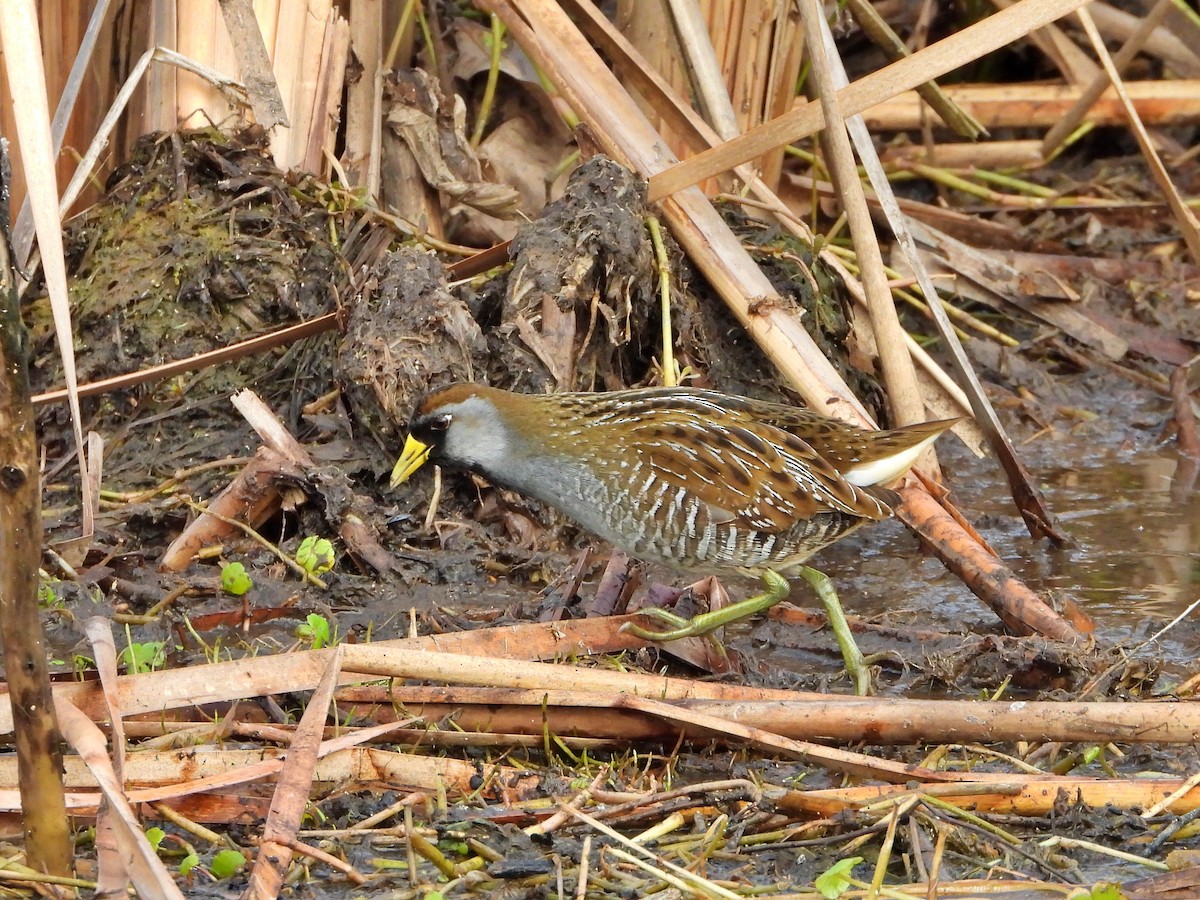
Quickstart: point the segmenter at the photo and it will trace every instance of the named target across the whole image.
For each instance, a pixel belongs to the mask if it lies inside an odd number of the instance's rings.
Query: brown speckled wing
[[[935,421],[912,425],[889,431],[876,431],[864,429],[826,417],[803,407],[789,406],[730,395],[725,404],[734,414],[743,414],[796,436],[806,443],[839,472],[844,472],[858,464],[892,456],[916,445],[930,436],[941,433],[958,420]]]
[[[849,484],[805,442],[787,432],[749,422],[735,412],[716,417],[674,416],[669,426],[650,418],[633,417],[627,420],[626,449],[660,481],[685,490],[703,503],[712,521],[766,533],[785,532],[799,521],[824,511],[837,511],[872,520],[886,519],[891,510],[872,493]],[[641,483],[629,485],[637,492]]]

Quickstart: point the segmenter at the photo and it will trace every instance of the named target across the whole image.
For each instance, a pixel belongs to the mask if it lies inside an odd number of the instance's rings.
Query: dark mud
[[[647,377],[657,336],[649,291],[637,286],[649,259],[635,231],[603,235],[591,208],[553,220],[552,235],[582,221],[591,231],[552,251],[563,264],[549,277],[527,250],[523,281],[450,289],[424,250],[384,256],[384,240],[359,237],[357,265],[330,265],[323,305],[283,304],[305,315],[335,310],[334,296],[356,300],[340,351],[328,334],[277,355],[264,367],[131,391],[88,404],[91,425],[106,432],[106,497],[95,541],[72,559],[77,579],[55,570],[46,612],[57,668],[65,674],[87,661],[78,621],[97,613],[116,616],[136,643],[163,642],[168,667],[306,645],[299,628],[312,613],[328,618],[339,641],[406,636],[414,609],[421,630],[441,631],[572,614],[593,595],[603,560],[587,572],[577,598],[560,596],[557,586],[589,539],[551,512],[463,476],[445,476],[438,516],[426,528],[430,481],[393,493],[384,487],[411,401],[435,382],[481,375],[510,387],[614,387]],[[858,637],[865,652],[890,651],[878,678],[881,692],[917,696],[982,696],[1006,684],[1006,697],[1073,697],[1090,675],[1115,666],[1099,697],[1142,697],[1168,691],[1192,673],[1200,639],[1193,615],[1148,646],[1142,643],[1196,599],[1200,573],[1200,502],[1165,431],[1171,407],[1166,396],[1098,368],[1082,372],[1030,339],[1038,329],[1023,325],[1021,363],[1040,375],[1031,401],[1028,379],[986,371],[1015,441],[1073,542],[1061,550],[1028,538],[996,467],[948,439],[939,448],[952,495],[1001,555],[1036,590],[1076,604],[1095,621],[1094,648],[1077,655],[1043,641],[1005,636],[997,620],[895,520],[862,530],[813,561],[833,578],[849,613],[865,620]],[[228,393],[246,383],[256,385],[321,465],[334,468],[365,503],[371,525],[395,561],[379,571],[341,553],[327,592],[303,586],[267,551],[237,538],[178,576],[156,571],[165,547],[195,515],[182,496],[204,501],[224,488],[259,442],[228,404]],[[817,619],[792,625],[773,618],[730,629],[729,644],[745,658],[750,683],[847,690],[833,638]],[[878,832],[878,818],[835,822],[821,835],[783,834],[773,844],[710,864],[710,876],[733,875],[754,884],[806,881],[842,854],[857,827]],[[777,396],[761,358],[697,290],[679,305],[687,362],[711,365],[718,386]],[[738,776],[777,785],[835,783],[827,773],[738,752],[649,748],[654,771],[684,784]],[[579,857],[582,827],[535,846],[511,824],[485,821],[476,806],[463,806],[437,820],[445,839],[465,833],[494,842],[508,862]],[[64,415],[50,408],[40,422],[52,461],[46,480],[49,537],[55,541],[77,532],[78,518]],[[332,536],[339,507],[313,483],[300,483],[286,506],[259,529],[291,553],[304,535]],[[1114,845],[1142,841],[1156,825],[1118,812],[1081,812],[1067,803],[1055,824],[1060,831]],[[204,345],[170,344],[170,330],[155,337],[156,352],[128,341],[117,357],[103,340],[83,341],[88,377],[206,348],[225,339],[220,329]],[[1185,775],[1197,767],[1193,750],[1132,749],[1122,760],[1089,761],[1079,772],[1099,775],[1109,761],[1124,775],[1147,769]],[[704,798],[736,836],[765,828],[775,814],[759,805],[717,795]],[[1022,869],[1041,878],[1055,873],[1082,883],[1129,870],[1109,862],[1061,863],[1040,859]],[[991,849],[966,842],[950,848],[942,878],[981,876]],[[345,826],[387,799],[364,791],[362,804],[333,797],[320,802],[333,825]],[[244,562],[256,586],[244,599],[228,595],[218,584],[221,561]],[[87,319],[87,333],[106,336],[132,327],[110,305]],[[178,290],[175,304],[228,313],[210,291]],[[628,269],[584,264],[618,246],[633,251]],[[636,219],[623,184],[611,182],[611,194],[625,199],[608,222]],[[134,619],[171,593],[175,603],[153,623]],[[394,848],[366,843],[350,852],[361,861]],[[628,776],[622,790],[649,790],[658,784]],[[562,765],[564,781],[545,792],[567,796],[571,765]],[[790,600],[802,607],[817,605],[799,585]],[[494,873],[500,879],[529,875],[515,864]],[[129,205],[141,194],[121,188],[112,201]],[[146,314],[169,319],[175,311],[156,304]],[[1046,822],[1010,822],[1034,835]],[[254,319],[240,297],[233,318]],[[298,221],[318,216],[316,206],[297,210]],[[577,194],[592,205],[608,193]],[[189,318],[188,335],[204,330]],[[752,586],[733,582],[734,595]]]

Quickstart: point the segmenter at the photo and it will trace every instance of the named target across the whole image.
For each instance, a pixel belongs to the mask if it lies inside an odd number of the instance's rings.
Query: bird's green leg
[[[698,615],[690,619],[686,619],[671,611],[659,608],[649,608],[639,611],[644,615],[660,620],[671,626],[670,630],[662,632],[651,631],[630,623],[625,624],[619,629],[644,639],[662,642],[707,635],[715,630],[768,609],[783,600],[790,591],[790,583],[776,572],[769,570],[762,575],[765,590],[758,595],[720,609]]]
[[[870,677],[865,658],[855,642],[838,597],[831,581],[825,574],[809,566],[803,566],[799,571],[800,576],[806,580],[821,600],[826,610],[828,621],[839,645],[847,672],[854,682],[857,695],[864,696],[870,693],[871,686]]]

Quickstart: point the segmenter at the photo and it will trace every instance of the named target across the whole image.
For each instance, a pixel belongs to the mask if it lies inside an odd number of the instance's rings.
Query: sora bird
[[[663,633],[625,626],[641,637],[661,641],[702,634],[773,606],[790,592],[786,576],[801,575],[820,595],[859,694],[870,687],[866,670],[829,579],[804,563],[816,552],[864,524],[889,517],[899,496],[882,486],[902,475],[937,437],[958,420],[932,422],[886,431],[868,431],[808,410],[695,388],[650,388],[601,393],[519,394],[462,382],[432,392],[419,401],[409,424],[408,438],[390,479],[393,487],[403,483],[427,461],[469,471],[556,508],[595,535],[640,558],[686,570],[715,569],[762,577],[764,593],[689,621],[664,610],[643,610],[673,626]]]

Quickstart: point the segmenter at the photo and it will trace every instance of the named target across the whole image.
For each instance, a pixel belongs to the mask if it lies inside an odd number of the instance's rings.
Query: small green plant
[[[193,850],[186,855],[180,863],[179,868],[180,874],[185,877],[189,876],[193,869],[199,864],[200,860],[198,854]]]
[[[327,618],[319,614],[311,613],[306,617],[306,623],[297,627],[297,635],[300,639],[309,643],[311,649],[318,650],[331,645],[331,627]]]
[[[221,578],[222,589],[229,594],[236,596],[241,596],[245,594],[253,587],[253,583],[243,564],[239,562],[226,564],[222,569]]]
[[[230,849],[218,852],[213,858],[209,868],[214,877],[223,880],[231,877],[242,869],[246,864],[246,860],[242,852]]]
[[[464,841],[444,839],[437,842],[437,847],[447,856],[452,855],[467,856],[470,852],[470,846]]]
[[[156,670],[162,666],[165,661],[165,647],[162,641],[152,641],[148,642],[135,642],[126,646],[120,655],[120,659],[130,673],[137,673]]]
[[[39,607],[46,609],[59,609],[63,608],[64,604],[62,600],[58,595],[54,587],[55,581],[45,581],[39,580],[37,595]]]
[[[1084,887],[1076,888],[1065,900],[1125,900],[1126,894],[1122,892],[1119,886],[1108,882],[1099,882],[1090,888]]]
[[[336,557],[332,543],[327,539],[314,536],[307,536],[301,543],[296,553],[296,562],[312,575],[320,575],[331,570],[335,563]]]
[[[858,864],[863,861],[863,857],[850,857],[838,861],[815,879],[814,886],[827,900],[835,900],[852,884],[851,871]]]
[[[326,826],[328,822],[328,818],[320,808],[314,804],[310,803],[306,807],[305,811],[302,815],[302,822],[309,827],[322,827]]]
[[[163,840],[166,835],[162,828],[152,827],[145,830],[145,835],[147,840],[151,847],[157,852]]]

